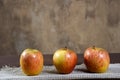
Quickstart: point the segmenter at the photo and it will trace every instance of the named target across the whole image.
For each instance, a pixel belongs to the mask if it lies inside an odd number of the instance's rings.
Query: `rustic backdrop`
[[[93,45],[104,48],[110,52],[111,53],[119,53],[120,51],[120,0],[0,0],[0,55],[13,55],[18,54],[18,55],[26,48],[35,48],[40,50],[45,54],[53,54],[56,49],[67,46],[68,48],[72,49],[76,52],[79,53],[83,53],[86,48]]]

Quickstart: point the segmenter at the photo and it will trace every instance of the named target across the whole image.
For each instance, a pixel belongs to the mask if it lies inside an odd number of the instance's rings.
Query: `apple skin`
[[[39,51],[35,49],[25,49],[20,56],[20,66],[22,70],[26,75],[31,76],[37,75],[41,73],[43,68],[43,59],[44,61],[42,53]]]
[[[59,49],[54,53],[53,58],[53,63],[55,66],[58,72],[62,74],[68,74],[72,72],[77,63],[77,56],[75,52],[69,49],[65,48],[60,48],[62,49]]]
[[[89,72],[101,73],[106,72],[109,67],[110,61],[109,53],[105,50],[104,49],[93,46],[94,47],[90,47],[85,50],[84,55],[84,62]]]

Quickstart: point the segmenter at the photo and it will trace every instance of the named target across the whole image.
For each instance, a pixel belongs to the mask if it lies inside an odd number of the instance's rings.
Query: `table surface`
[[[59,74],[56,70],[54,66],[44,66],[42,73],[38,75],[34,76],[26,76],[22,71],[20,67],[12,67],[6,66],[2,68],[1,67],[0,74],[0,80],[9,80],[7,79],[12,80],[65,80],[80,79],[120,79],[120,64],[116,64],[118,63],[114,64],[110,64],[109,66],[109,70],[108,68],[107,72],[103,73],[89,73],[86,68],[84,64],[78,65],[76,65],[75,69],[69,74]]]
[[[21,56],[17,55],[14,55],[0,56],[0,79],[3,80],[10,79],[8,80],[12,79],[10,80],[16,80],[20,79],[21,80],[21,79],[25,80],[36,79],[34,80],[44,79],[48,80],[49,79],[53,80],[54,78],[54,80],[59,79],[65,79],[63,80],[69,79],[67,80],[72,79],[97,79],[95,78],[100,79],[100,78],[105,79],[107,78],[108,79],[115,78],[113,79],[119,78],[120,80],[120,66],[119,68],[120,64],[119,65],[120,61],[120,53],[111,53],[110,56],[111,62],[108,72],[101,74],[93,74],[86,72],[86,71],[85,67],[84,67],[80,65],[83,64],[83,54],[77,54],[78,56],[78,62],[76,67],[74,71],[70,74],[65,75],[56,73],[55,69],[52,63],[52,56],[54,55],[48,55],[48,54],[46,55],[45,53],[44,58],[44,68],[42,74],[41,74],[37,76],[27,76],[23,74],[19,66],[19,57]],[[7,65],[7,67],[3,67],[6,65]],[[12,71],[16,73],[9,72]],[[116,64],[117,63],[119,64]],[[8,76],[9,75],[11,76]]]

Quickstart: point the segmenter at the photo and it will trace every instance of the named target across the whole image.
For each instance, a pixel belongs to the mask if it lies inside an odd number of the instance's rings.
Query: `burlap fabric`
[[[104,73],[89,73],[86,68],[84,64],[78,65],[77,65],[72,73],[68,74],[58,74],[54,66],[44,66],[44,68],[41,74],[40,74],[36,76],[27,76],[22,72],[20,67],[13,67],[5,66],[0,69],[0,80],[63,80],[78,79],[107,79],[120,78],[120,65],[119,63],[117,64],[110,64],[108,71]]]

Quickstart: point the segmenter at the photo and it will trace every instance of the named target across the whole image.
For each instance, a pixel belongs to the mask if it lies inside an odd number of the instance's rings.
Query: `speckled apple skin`
[[[53,64],[54,64],[56,68],[59,73],[66,74],[71,73],[74,69],[75,65],[76,67],[77,61],[77,54],[73,51],[69,49],[68,49],[63,48],[58,50],[54,53],[53,58]]]
[[[26,75],[31,76],[37,75],[41,73],[43,68],[43,56],[41,52],[37,50],[33,49],[27,49],[23,51],[20,57],[20,66],[22,70]]]
[[[110,62],[110,58],[109,53],[105,50],[101,48],[93,47],[95,48],[92,47],[90,47],[86,49],[84,53],[84,62],[89,72],[91,72],[102,73],[107,71],[109,67]]]

